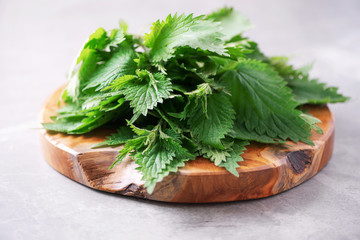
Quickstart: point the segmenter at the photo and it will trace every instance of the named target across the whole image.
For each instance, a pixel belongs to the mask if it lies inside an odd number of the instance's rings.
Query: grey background
[[[330,239],[360,239],[359,133],[360,48],[360,1],[274,1],[156,1],[8,1],[0,0],[0,239],[213,239]],[[297,67],[316,60],[312,75],[331,85],[340,86],[341,92],[353,98],[347,104],[331,105],[336,121],[336,145],[332,160],[318,175],[296,188],[276,196],[260,200],[218,204],[200,204],[196,205],[170,204],[140,200],[103,193],[89,189],[62,176],[48,166],[41,155],[38,139],[37,116],[42,103],[48,95],[66,81],[65,74],[86,38],[100,25],[107,28],[116,27],[119,17],[129,22],[131,31],[140,33],[148,30],[151,22],[174,11],[199,14],[206,13],[224,5],[234,6],[249,18],[257,27],[248,32],[248,36],[259,42],[264,52],[270,55],[290,55],[294,57],[292,61]]]

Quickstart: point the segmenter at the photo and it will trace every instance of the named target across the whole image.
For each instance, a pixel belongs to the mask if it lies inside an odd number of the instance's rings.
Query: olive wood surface
[[[296,186],[309,179],[322,169],[330,159],[333,150],[334,140],[334,121],[331,113],[327,106],[307,106],[308,111],[323,122],[319,125],[324,132],[323,136],[314,132],[312,138],[315,146],[299,143],[288,142],[288,145],[274,145],[251,143],[242,155],[244,161],[240,162],[237,170],[240,177],[235,177],[224,169],[216,166],[206,158],[199,157],[195,160],[187,162],[177,173],[171,174],[159,182],[150,196],[143,187],[142,175],[136,169],[134,161],[128,158],[109,171],[109,167],[113,162],[117,153],[121,147],[108,147],[91,149],[91,145],[103,141],[105,137],[114,132],[116,129],[97,129],[87,134],[79,135],[70,135],[48,131],[44,129],[40,129],[40,137],[43,154],[47,162],[57,171],[75,181],[94,189],[124,195],[160,201],[171,202],[201,203],[208,202],[222,202],[262,198],[283,192]],[[50,117],[55,115],[58,108],[58,100],[63,88],[60,88],[50,96],[43,106],[40,115],[40,122],[51,122]]]

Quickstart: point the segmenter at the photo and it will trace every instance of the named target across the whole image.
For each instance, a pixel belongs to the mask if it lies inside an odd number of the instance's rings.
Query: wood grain
[[[201,157],[189,162],[176,173],[165,178],[162,182],[158,183],[153,193],[149,195],[143,187],[142,176],[136,169],[136,164],[130,158],[126,158],[123,162],[112,169],[108,169],[121,147],[112,148],[110,147],[94,149],[89,148],[94,144],[100,142],[115,129],[98,129],[83,135],[69,135],[51,132],[41,129],[40,136],[43,154],[48,163],[59,172],[75,181],[92,188],[103,191],[159,201],[196,203],[213,202],[222,202],[261,198],[273,195],[290,189],[309,179],[322,169],[330,159],[333,150],[334,140],[334,123],[332,115],[327,106],[307,106],[309,112],[323,121],[319,125],[325,133],[321,135],[314,132],[311,138],[316,146],[311,146],[301,143],[287,142],[291,146],[251,143],[243,155],[244,161],[240,162],[240,166],[237,170],[240,176],[237,178],[222,168],[216,166],[208,160]],[[57,103],[62,89],[58,89],[45,103],[40,114],[40,122],[50,122],[50,116],[56,115]]]

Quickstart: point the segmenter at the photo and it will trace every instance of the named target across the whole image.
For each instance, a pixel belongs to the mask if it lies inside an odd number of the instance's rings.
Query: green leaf
[[[235,122],[233,128],[229,133],[228,135],[231,137],[238,139],[246,139],[244,140],[254,141],[262,143],[285,143],[286,141],[281,139],[268,136],[269,135],[259,133],[253,130],[248,130],[245,125],[242,121],[235,120]]]
[[[292,90],[296,101],[300,104],[318,104],[335,103],[344,102],[350,99],[344,96],[338,92],[338,88],[334,87],[326,87],[326,83],[319,83],[317,79],[309,79],[308,76],[304,76],[301,78],[295,78],[288,81],[288,85]]]
[[[116,47],[125,40],[125,36],[124,32],[120,29],[114,29],[111,31],[110,38],[110,42],[108,44],[109,47]]]
[[[123,104],[124,100],[122,93],[118,91],[112,91],[114,92],[102,93],[96,92],[92,94],[88,94],[83,96],[81,106],[82,110],[95,110],[108,111],[113,110],[119,107]]]
[[[224,167],[230,172],[236,176],[239,176],[235,168],[239,167],[238,162],[243,161],[243,158],[240,156],[246,148],[244,147],[250,142],[233,139],[227,139],[223,141],[224,149],[220,149],[205,145],[200,144],[198,147],[200,149],[200,153],[206,158],[208,158],[213,161],[216,166]]]
[[[123,147],[119,152],[119,154],[116,158],[116,159],[110,167],[111,170],[116,164],[117,164],[121,162],[128,154],[132,152],[132,156],[138,152],[136,151],[140,151],[142,152],[146,150],[146,146],[150,147],[152,143],[156,140],[157,133],[159,129],[160,125],[159,124],[155,126],[152,130],[144,129],[137,127],[130,123],[128,123],[128,124],[133,132],[137,135],[137,137],[127,140],[125,145]]]
[[[63,98],[68,97],[74,102],[78,102],[78,99],[81,93],[80,85],[86,82],[96,69],[97,68],[97,64],[101,59],[97,51],[103,49],[106,47],[108,39],[106,32],[103,28],[99,28],[91,35],[73,64],[69,72],[68,78],[69,82],[66,88],[63,93]]]
[[[135,161],[139,166],[139,170],[143,173],[143,180],[146,180],[144,185],[149,193],[151,193],[155,187],[156,183],[162,180],[166,176],[172,172],[176,172],[178,168],[184,166],[184,162],[195,158],[195,156],[189,153],[187,149],[182,146],[182,142],[179,135],[169,130],[164,131],[166,132],[162,132],[152,144],[150,148],[149,146],[145,151],[139,151],[134,155]]]
[[[226,161],[219,164],[220,167],[224,167],[226,169],[235,176],[239,178],[239,174],[236,169],[239,167],[238,162],[243,161],[243,159],[241,156],[242,153],[246,150],[245,146],[249,144],[247,141],[234,141],[233,146],[232,144],[232,149],[230,152],[230,157],[227,157]]]
[[[112,169],[116,164],[121,163],[128,154],[139,149],[145,145],[147,138],[147,136],[141,136],[131,139],[129,139],[123,147],[119,152],[119,153],[116,157],[116,159],[109,168],[110,169]]]
[[[80,118],[76,119],[65,119],[61,121],[58,121],[54,123],[42,123],[42,126],[46,129],[52,131],[67,133],[68,133],[72,130],[70,129],[74,129],[78,128],[78,126],[82,125],[82,124],[81,120],[84,118]]]
[[[135,134],[139,136],[143,136],[146,135],[148,137],[152,137],[157,128],[157,126],[155,126],[153,130],[149,130],[144,128],[141,128],[137,127],[128,121],[127,122],[131,129]],[[147,141],[152,141],[148,139]]]
[[[171,130],[167,129],[162,131],[159,124],[151,130],[140,129],[133,126],[136,130],[139,136],[133,139],[128,140],[119,154],[116,161],[113,163],[112,167],[123,160],[129,153],[135,159],[135,163],[140,167],[136,168],[143,174],[144,185],[149,193],[151,194],[157,182],[161,181],[166,176],[172,172],[176,172],[178,168],[184,166],[184,162],[196,158],[187,149],[182,146],[183,145],[182,140],[180,135]]]
[[[317,127],[317,123],[322,123],[320,122],[322,121],[317,118],[309,114],[303,113],[300,116],[301,118],[309,124],[314,131],[320,134],[323,134],[323,130],[318,126]]]
[[[270,67],[266,64],[253,60],[244,60],[237,65],[235,69],[224,73],[221,77],[221,82],[227,86],[232,95],[230,99],[237,114],[237,118],[235,124],[239,129],[246,128],[248,132],[254,133],[254,137],[247,138],[246,140],[255,140],[264,135],[274,139],[279,139],[283,140],[290,139],[295,142],[302,141],[309,144],[313,144],[310,138],[310,127],[300,116],[301,112],[295,109],[297,103],[293,100],[293,96],[290,89],[285,86],[286,82]],[[244,134],[239,134],[238,137],[236,133],[232,136],[244,139]]]
[[[164,99],[168,98],[172,91],[171,84],[170,80],[165,77],[165,75],[158,73],[153,74],[145,70],[139,71],[137,73],[139,77],[137,79],[133,79],[133,81],[127,81],[123,86],[121,91],[124,95],[126,100],[130,101],[130,105],[133,109],[134,115],[130,122],[134,122],[141,114],[145,116],[147,115],[148,111],[156,107],[158,103],[162,103]]]
[[[102,90],[106,90],[111,89],[113,91],[118,91],[124,87],[128,83],[133,80],[137,78],[137,76],[135,75],[124,75],[116,79],[107,87]]]
[[[105,112],[95,111],[90,113],[92,114],[85,113],[82,115],[65,117],[63,118],[59,118],[53,123],[42,123],[43,127],[48,130],[66,133],[69,134],[83,134],[88,132],[98,127],[103,125],[108,122],[114,117],[115,113],[113,112]]]
[[[229,39],[234,36],[242,33],[247,30],[252,28],[253,27],[250,22],[248,18],[244,17],[240,12],[232,10],[234,9],[232,8],[224,7],[206,16],[206,19],[222,23],[220,25],[222,28],[221,33],[225,34],[224,35],[224,39]]]
[[[206,95],[199,100],[195,108],[191,112],[188,119],[188,123],[191,131],[195,138],[203,144],[213,146],[213,147],[222,149],[223,147],[221,141],[225,136],[231,129],[233,125],[233,121],[235,117],[235,112],[232,107],[231,103],[228,97],[225,93],[214,93],[210,95]]]
[[[106,32],[103,28],[99,27],[92,35],[91,34],[88,40],[84,45],[84,48],[82,49],[102,49],[105,47],[106,47],[108,39]],[[77,63],[80,63],[83,59],[83,58],[80,53],[80,55],[77,60]]]
[[[127,142],[129,140],[134,138],[134,134],[132,130],[128,127],[123,126],[118,129],[117,128],[117,133],[115,133],[105,138],[107,138],[107,139],[100,143],[98,143],[92,146],[92,148],[94,148],[106,146],[113,146],[123,144]]]
[[[226,53],[223,40],[221,40],[223,34],[219,33],[220,29],[219,23],[216,23],[209,20],[204,20],[202,16],[195,17],[191,14],[187,16],[183,14],[180,15],[176,14],[174,16],[170,15],[163,21],[159,21],[154,22],[151,28],[151,32],[144,35],[145,45],[146,47],[150,48],[149,54],[152,62],[156,62],[165,61],[171,58],[176,48],[186,46],[196,49],[198,48],[203,50],[207,50],[222,55]]]
[[[124,75],[128,75],[135,74],[136,64],[133,60],[136,56],[135,51],[129,46],[125,45],[120,47],[119,51],[115,52],[109,60],[99,67],[97,71],[91,76],[87,85],[83,90],[92,88],[96,88],[95,91],[99,91],[103,89],[109,85],[112,81]]]
[[[155,142],[151,146],[151,147],[142,152],[138,151],[135,155],[135,162],[139,165],[138,169],[142,172],[143,176],[143,180],[147,180],[156,179],[159,173],[161,173],[166,167],[172,161],[175,156],[175,152],[172,148],[172,143],[166,139],[162,139],[158,137]]]
[[[218,166],[223,162],[226,162],[226,159],[231,156],[230,154],[231,148],[231,144],[223,149],[215,148],[211,146],[206,145],[202,145],[200,144],[199,146],[200,152],[204,157],[209,159],[214,162],[215,165]]]
[[[282,77],[287,81],[289,87],[291,88],[295,98],[299,105],[306,104],[320,104],[333,103],[344,102],[350,99],[342,95],[343,94],[338,93],[338,89],[334,87],[326,87],[326,83],[321,83],[316,79],[310,79],[308,73],[311,68],[311,65],[307,67],[305,72],[303,69],[296,69],[292,66],[287,64],[289,58],[283,57],[274,57],[270,59],[270,63],[279,74]]]
[[[158,174],[157,178],[153,178],[147,181],[144,185],[147,189],[147,190],[150,195],[153,191],[155,187],[156,183],[162,181],[164,177],[168,176],[170,173],[174,173],[178,171],[179,168],[185,166],[185,162],[196,159],[195,158],[195,156],[189,153],[187,149],[179,146],[175,150],[175,156],[169,164],[167,164],[165,168]]]

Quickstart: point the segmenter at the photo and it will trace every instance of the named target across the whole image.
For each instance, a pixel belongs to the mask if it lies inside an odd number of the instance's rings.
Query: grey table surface
[[[360,239],[360,169],[359,165],[360,127],[359,97],[360,79],[360,1],[277,1],[157,1],[55,1],[0,1],[0,239],[207,239],[322,239]],[[336,122],[336,138],[334,154],[328,165],[312,179],[289,191],[266,199],[217,204],[168,204],[130,198],[95,191],[67,179],[49,167],[42,157],[38,139],[37,116],[42,103],[50,93],[64,83],[66,72],[87,36],[99,26],[108,28],[115,27],[120,18],[130,22],[130,31],[139,33],[148,31],[151,22],[174,11],[199,14],[208,12],[224,5],[233,6],[251,19],[256,28],[248,32],[248,36],[259,42],[264,52],[270,55],[290,55],[294,57],[292,63],[298,66],[315,61],[312,75],[331,85],[338,85],[342,92],[352,98],[348,103],[331,106]]]

